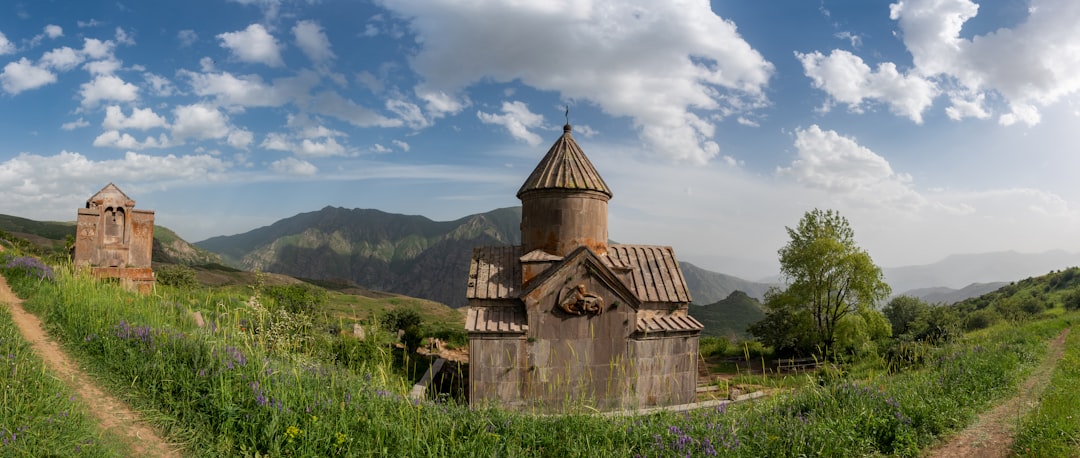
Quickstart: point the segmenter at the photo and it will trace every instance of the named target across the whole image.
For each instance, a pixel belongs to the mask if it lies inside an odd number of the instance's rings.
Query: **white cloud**
[[[387,118],[342,96],[336,92],[324,91],[317,94],[311,99],[309,108],[311,112],[334,117],[348,122],[359,127],[398,127],[404,123],[400,120]]]
[[[34,65],[24,57],[17,61],[6,64],[0,74],[0,87],[9,94],[14,95],[24,91],[34,89],[55,82],[57,79],[56,75],[46,69]]]
[[[168,127],[167,121],[162,117],[157,114],[150,108],[134,108],[130,117],[125,116],[121,107],[113,105],[106,108],[106,115],[102,125],[103,129],[112,130],[134,129],[143,130]]]
[[[327,138],[321,142],[308,139],[303,139],[300,144],[299,151],[300,154],[311,157],[324,157],[345,155],[346,149],[333,138]]]
[[[85,58],[81,52],[66,46],[46,52],[42,57],[39,62],[42,67],[49,68],[60,71],[68,71],[83,63]]]
[[[226,142],[231,146],[238,149],[247,149],[254,140],[254,134],[248,130],[238,129],[229,133]]]
[[[303,53],[317,65],[322,66],[326,65],[335,58],[329,40],[319,24],[313,21],[307,20],[300,21],[293,27],[292,31],[298,47],[303,51]]]
[[[808,128],[795,130],[795,146],[798,157],[788,168],[778,168],[778,173],[791,176],[803,185],[824,190],[832,194],[865,204],[895,208],[914,209],[924,204],[924,198],[911,188],[911,175],[895,173],[884,158],[858,143],[852,138],[842,136],[834,131],[824,131],[815,124]]]
[[[860,57],[843,50],[833,50],[828,56],[815,52],[804,54],[796,52],[797,57],[803,65],[806,75],[812,79],[814,87],[824,90],[832,99],[848,105],[853,111],[861,112],[864,100],[879,100],[888,104],[891,110],[895,113],[909,118],[916,123],[922,123],[922,112],[931,105],[938,90],[933,82],[913,74],[900,74],[895,64],[888,62],[879,64],[877,70],[871,70]]]
[[[425,117],[420,107],[408,101],[400,99],[388,99],[386,102],[387,109],[396,114],[400,120],[413,129],[421,129],[430,126],[431,122]]]
[[[170,80],[162,76],[151,73],[144,73],[144,79],[149,86],[150,92],[154,95],[162,97],[167,97],[176,93],[177,89]]]
[[[122,44],[131,46],[136,44],[134,38],[125,31],[120,27],[116,27],[115,32],[115,36],[116,42]]]
[[[217,73],[204,73],[180,72],[188,78],[195,94],[206,97],[215,97],[219,104],[227,106],[258,107],[271,107],[284,105],[293,99],[302,96],[313,86],[317,83],[317,76],[304,74],[297,77],[277,80],[272,84],[265,83],[259,75],[243,75],[237,76],[227,72]]]
[[[64,36],[62,27],[57,25],[50,24],[45,26],[43,30],[46,36],[47,36],[51,39],[53,39]]]
[[[85,38],[82,52],[90,59],[100,59],[111,58],[115,44],[110,40],[103,41],[91,38]]]
[[[272,170],[280,174],[304,176],[312,176],[316,174],[318,170],[316,166],[306,161],[291,157],[275,161],[269,166]]]
[[[140,150],[150,148],[158,148],[170,146],[168,140],[163,134],[158,138],[148,136],[141,142],[131,135],[127,133],[122,133],[115,130],[108,130],[96,137],[92,144],[96,147],[109,147],[130,150]]]
[[[260,24],[251,24],[244,31],[222,33],[217,36],[222,46],[230,51],[234,57],[243,62],[259,63],[274,67],[279,67],[284,65],[276,39]]]
[[[1041,121],[1040,110],[1068,96],[1080,93],[1080,29],[1080,3],[1073,0],[1031,0],[1027,16],[1014,26],[999,28],[988,33],[967,38],[960,36],[964,24],[978,14],[980,6],[970,0],[905,0],[890,4],[890,18],[897,21],[904,44],[912,57],[913,67],[905,73],[904,78],[918,78],[936,87],[957,88],[949,91],[951,106],[946,108],[946,114],[953,119],[989,117],[992,111],[998,111],[999,123],[1005,125],[1017,123],[1033,125]],[[861,86],[855,87],[850,83],[861,80],[868,85],[867,73],[856,68],[855,61],[861,64],[861,58],[842,55],[840,50],[834,50],[829,56],[841,71],[829,74],[823,72],[821,58],[806,58],[821,55],[815,52],[801,57],[809,77],[814,78],[815,85],[840,102],[856,105],[863,100],[854,95],[885,101],[898,114],[915,119],[930,103],[913,103],[921,100],[903,92],[869,93]],[[990,99],[1001,100],[1003,107],[988,107],[983,102]],[[893,62],[879,63],[879,69],[883,68]],[[964,93],[963,97],[952,96],[954,92]]]
[[[4,189],[4,199],[0,200],[0,213],[14,214],[32,218],[63,221],[74,219],[77,210],[85,200],[109,181],[115,182],[128,192],[143,186],[152,186],[158,190],[173,184],[191,183],[203,186],[207,183],[221,179],[228,168],[228,164],[210,155],[157,156],[128,152],[121,157],[113,159],[94,160],[79,153],[65,151],[51,156],[44,156],[24,153],[0,162],[0,188]],[[109,171],[107,178],[102,175],[103,170]]]
[[[82,67],[89,73],[93,75],[102,75],[100,76],[112,75],[121,68],[122,63],[118,60],[109,57],[108,59],[93,61],[87,63]]]
[[[179,40],[182,47],[189,47],[193,45],[198,39],[198,34],[194,30],[190,29],[182,29],[177,34],[177,39]]]
[[[0,55],[10,54],[15,52],[16,48],[14,44],[10,42],[4,34],[0,31]]]
[[[273,132],[267,134],[260,146],[266,149],[282,151],[292,151],[294,147],[291,144],[287,135],[282,133]]]
[[[392,142],[390,142],[401,150],[405,152],[409,152],[410,150],[410,145],[406,142],[399,140],[392,140]]]
[[[60,126],[64,130],[74,130],[80,128],[89,127],[90,123],[81,117],[75,121],[64,123]]]
[[[98,102],[105,101],[130,102],[137,100],[138,96],[138,87],[133,84],[125,82],[120,78],[114,75],[99,75],[91,81],[80,86],[80,93],[83,107],[91,107],[96,106]]]
[[[225,138],[230,132],[228,118],[214,107],[201,104],[179,106],[174,109],[174,120],[171,130],[174,141],[181,142],[187,138],[202,139],[216,139]]]
[[[502,114],[491,114],[480,111],[477,112],[477,116],[483,123],[501,125],[506,128],[513,137],[523,141],[532,146],[538,146],[542,140],[540,136],[530,130],[541,127],[544,121],[543,116],[531,112],[525,103],[518,101],[504,101],[501,108]]]
[[[383,1],[385,7],[408,19],[421,47],[410,63],[425,81],[417,90],[432,117],[461,110],[461,91],[480,81],[510,82],[515,80],[542,90],[558,91],[563,98],[593,102],[611,116],[629,116],[656,153],[696,163],[706,162],[720,152],[713,138],[715,119],[757,107],[765,102],[764,88],[774,68],[736,32],[735,24],[714,14],[707,0],[690,0],[666,2],[598,0],[590,2],[558,1],[532,2],[425,0]]]

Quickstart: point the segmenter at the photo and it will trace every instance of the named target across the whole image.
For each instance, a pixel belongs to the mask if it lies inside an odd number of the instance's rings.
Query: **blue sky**
[[[0,212],[35,219],[70,221],[89,196],[111,181],[187,240],[239,233],[327,205],[375,209],[447,220],[519,203],[513,194],[561,131],[567,105],[575,137],[616,194],[610,204],[610,237],[619,242],[673,245],[681,258],[718,271],[754,278],[776,273],[776,252],[805,210],[834,208],[851,221],[859,243],[884,267],[929,263],[958,252],[1080,250],[1080,188],[1073,177],[1080,168],[1080,2],[1065,0],[739,1],[330,0],[197,0],[182,2],[22,1],[0,5]]]

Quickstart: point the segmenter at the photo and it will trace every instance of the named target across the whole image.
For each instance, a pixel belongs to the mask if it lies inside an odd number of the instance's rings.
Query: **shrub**
[[[978,310],[969,314],[965,322],[965,329],[968,331],[973,331],[990,327],[1001,319],[1000,315],[995,311],[989,308],[987,309]]]
[[[309,314],[320,308],[326,303],[328,295],[325,290],[305,283],[297,283],[288,285],[276,285],[265,288],[265,296],[273,300],[277,307],[294,314]]]
[[[156,282],[160,285],[174,287],[182,289],[190,289],[199,286],[196,276],[196,272],[192,268],[182,265],[166,265],[159,268],[155,273]]]

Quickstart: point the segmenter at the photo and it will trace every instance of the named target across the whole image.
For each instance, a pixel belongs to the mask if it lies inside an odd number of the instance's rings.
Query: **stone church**
[[[147,292],[154,286],[154,276],[151,264],[154,224],[154,211],[135,209],[135,202],[111,182],[86,201],[85,207],[78,209],[74,261],[75,266],[89,266],[93,275],[99,278],[115,278],[130,289]]]
[[[613,194],[572,136],[570,124],[516,193],[522,203],[521,246],[476,247],[471,260],[467,291],[469,303],[466,326],[469,337],[469,402],[477,406],[489,403],[526,410],[561,411],[583,407],[607,410],[683,404],[695,401],[699,337],[704,326],[687,313],[691,297],[671,246],[608,244],[607,205]]]

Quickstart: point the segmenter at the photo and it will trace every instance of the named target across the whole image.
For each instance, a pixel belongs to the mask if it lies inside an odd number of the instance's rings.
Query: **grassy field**
[[[150,295],[133,294],[107,282],[98,282],[61,265],[48,277],[31,268],[2,269],[25,303],[108,390],[122,394],[191,456],[686,456],[916,455],[949,432],[962,427],[996,400],[1009,396],[1028,371],[1044,357],[1047,341],[1078,318],[1075,312],[1015,326],[1004,322],[941,347],[927,347],[919,365],[897,374],[873,360],[857,365],[795,375],[797,386],[750,373],[745,376],[766,386],[779,386],[772,396],[747,403],[683,413],[606,417],[587,415],[536,416],[493,408],[472,408],[441,399],[411,401],[404,396],[412,382],[404,359],[380,339],[363,341],[330,332],[309,317],[282,311],[256,290],[185,290],[161,287]],[[42,440],[67,451],[94,435],[78,426],[76,436]],[[23,419],[4,410],[0,426],[17,435]],[[50,378],[41,368],[31,371],[33,384]],[[207,320],[206,327],[195,326],[195,310]],[[47,406],[37,416],[55,416]],[[103,448],[94,453],[109,455],[116,451]]]
[[[93,420],[76,400],[74,393],[57,379],[49,376],[43,363],[33,352],[12,321],[6,305],[0,303],[0,357],[4,360],[0,368],[0,384],[2,388],[0,395],[0,456],[11,457],[70,456],[102,457],[120,455],[120,449],[115,447],[115,440],[100,433]]]

